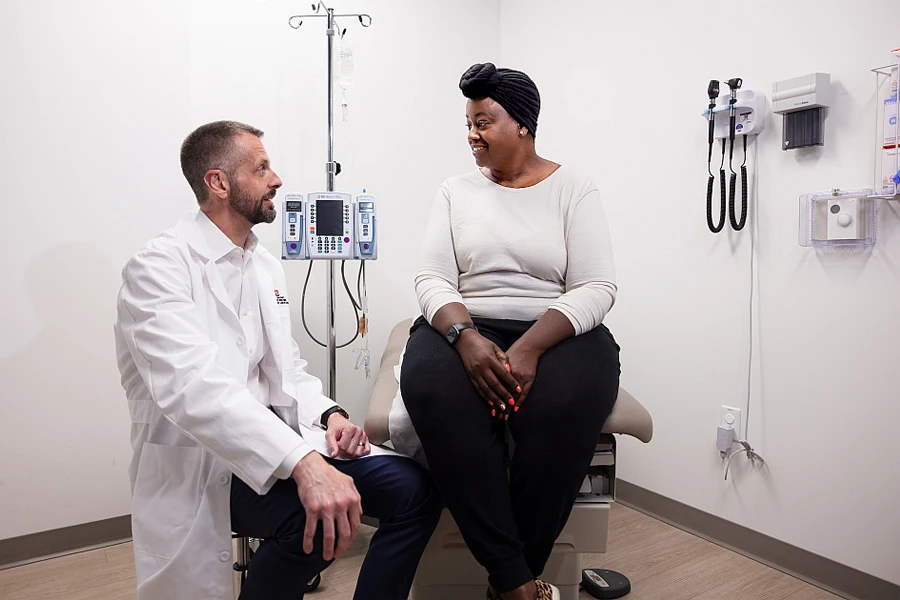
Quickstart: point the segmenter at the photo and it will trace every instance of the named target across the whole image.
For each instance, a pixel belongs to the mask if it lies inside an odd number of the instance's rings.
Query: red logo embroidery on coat
[[[288,305],[289,303],[288,299],[284,296],[281,296],[278,290],[274,290],[275,295],[276,299],[276,303],[280,305]]]

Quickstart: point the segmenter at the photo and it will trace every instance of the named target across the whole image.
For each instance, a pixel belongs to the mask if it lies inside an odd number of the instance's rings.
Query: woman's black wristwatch
[[[462,331],[469,329],[478,330],[473,323],[461,323],[459,324],[455,324],[450,327],[445,334],[446,339],[451,346],[454,346],[458,340]]]

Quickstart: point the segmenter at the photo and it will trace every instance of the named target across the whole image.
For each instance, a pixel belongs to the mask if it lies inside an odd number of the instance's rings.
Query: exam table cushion
[[[400,356],[406,344],[413,319],[407,319],[400,322],[393,328],[382,356],[381,362],[372,391],[364,428],[372,443],[382,444],[389,440],[389,416],[392,404],[399,385],[394,368],[400,363]],[[603,428],[602,433],[630,435],[646,443],[650,441],[653,431],[652,420],[647,410],[630,394],[620,387],[616,403],[611,414]]]

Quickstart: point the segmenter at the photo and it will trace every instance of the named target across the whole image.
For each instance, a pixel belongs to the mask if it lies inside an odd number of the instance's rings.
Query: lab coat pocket
[[[196,518],[203,494],[204,483],[202,463],[204,451],[201,447],[190,447],[159,445],[148,442],[144,444],[138,468],[133,501],[133,533],[135,550],[168,559],[174,556],[185,540]]]

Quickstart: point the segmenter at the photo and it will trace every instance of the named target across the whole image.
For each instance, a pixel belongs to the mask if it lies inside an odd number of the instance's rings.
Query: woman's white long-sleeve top
[[[429,323],[441,307],[452,302],[464,303],[472,316],[530,321],[536,320],[549,308],[556,309],[569,319],[578,335],[597,327],[614,304],[617,291],[608,225],[597,188],[590,180],[561,167],[543,181],[528,188],[509,188],[498,185],[477,170],[447,180],[439,188],[426,231],[423,259],[416,277],[416,291],[421,310]]]

